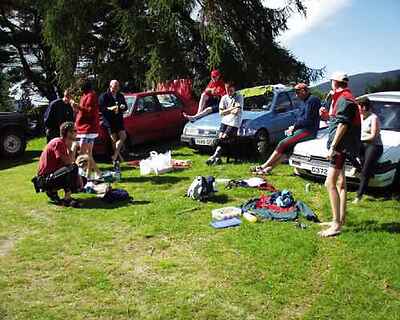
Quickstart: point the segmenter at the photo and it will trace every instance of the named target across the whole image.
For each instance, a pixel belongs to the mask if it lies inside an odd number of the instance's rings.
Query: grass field
[[[321,239],[316,235],[319,225],[311,225],[305,230],[299,229],[292,223],[269,222],[252,224],[245,222],[238,228],[216,231],[209,226],[211,209],[229,205],[239,205],[249,198],[259,195],[259,191],[244,189],[225,190],[222,186],[214,202],[199,203],[182,196],[195,175],[213,175],[218,178],[247,178],[250,163],[232,164],[209,168],[204,164],[205,156],[197,154],[187,148],[177,148],[172,152],[175,159],[193,159],[193,168],[156,177],[140,177],[138,171],[124,166],[123,181],[116,186],[128,189],[136,203],[110,206],[84,195],[85,203],[82,209],[61,208],[49,205],[44,194],[35,194],[30,180],[36,171],[38,157],[45,141],[39,139],[31,142],[25,158],[18,163],[0,162],[0,319],[276,319],[400,319],[400,204],[398,200],[370,194],[357,206],[350,204],[348,222],[343,234],[335,239]],[[293,191],[296,198],[305,201],[323,221],[330,218],[329,201],[322,183],[311,182],[311,192],[305,193],[306,180],[293,176],[290,168],[283,164],[269,179],[279,189],[287,188]],[[348,200],[354,199],[354,192],[350,192]]]

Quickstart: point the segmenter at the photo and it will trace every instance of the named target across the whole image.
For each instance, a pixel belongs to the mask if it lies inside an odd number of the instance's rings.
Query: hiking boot
[[[47,191],[46,194],[47,195],[49,199],[53,204],[60,205],[62,204],[62,200],[59,197],[57,193],[58,192],[53,192]]]

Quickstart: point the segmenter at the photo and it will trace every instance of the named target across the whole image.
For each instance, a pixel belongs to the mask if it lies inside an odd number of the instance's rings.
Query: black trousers
[[[47,192],[54,192],[58,190],[64,189],[65,192],[77,192],[79,188],[79,183],[78,168],[75,164],[69,166],[63,167],[52,173],[46,176],[42,177],[37,177],[40,182],[40,189]]]
[[[368,186],[369,180],[373,176],[378,160],[383,152],[383,145],[377,145],[370,143],[363,143],[361,146],[361,150],[360,155],[361,153],[362,167],[360,177],[360,183],[359,188],[357,192],[357,196],[360,197],[364,194]]]

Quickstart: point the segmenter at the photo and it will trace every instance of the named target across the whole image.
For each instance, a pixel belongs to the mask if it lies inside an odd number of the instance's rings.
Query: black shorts
[[[122,131],[124,131],[124,126],[122,121],[116,121],[114,122],[110,122],[108,127],[107,130],[110,135],[113,134],[117,134]]]
[[[336,154],[331,158],[330,162],[330,166],[336,169],[340,170],[344,168],[346,157],[346,153],[343,151],[336,151]]]
[[[220,133],[224,133],[226,136],[226,138],[224,139],[232,138],[237,136],[238,128],[236,127],[230,126],[225,124],[221,124],[220,129]]]
[[[207,100],[206,105],[206,107],[211,107],[213,113],[219,112],[219,107],[220,97],[212,96]]]

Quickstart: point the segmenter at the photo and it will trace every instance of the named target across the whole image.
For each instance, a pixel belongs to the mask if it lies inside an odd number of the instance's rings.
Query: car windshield
[[[374,113],[378,115],[381,123],[381,129],[385,130],[389,130],[400,131],[400,103],[396,102],[373,101],[373,107]]]
[[[244,98],[244,110],[251,111],[266,111],[270,110],[272,104],[273,94],[272,92],[269,92],[262,95],[253,96],[247,97]]]

